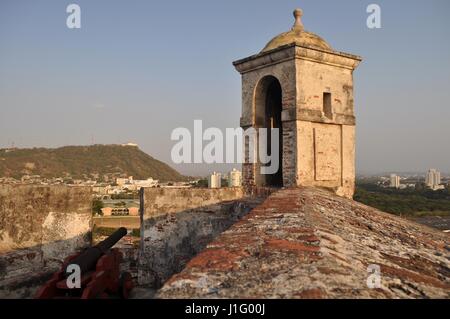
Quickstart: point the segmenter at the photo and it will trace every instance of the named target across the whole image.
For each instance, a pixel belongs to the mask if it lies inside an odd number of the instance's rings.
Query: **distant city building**
[[[126,143],[120,145],[122,146],[125,146],[138,147],[138,144],[130,142]]]
[[[390,177],[390,187],[395,188],[400,188],[400,176],[399,176],[395,174],[391,174]]]
[[[101,209],[102,211],[103,216],[139,216],[139,202],[134,200],[103,200],[104,207]]]
[[[221,174],[215,172],[209,176],[208,179],[208,188],[221,188]]]
[[[440,185],[441,181],[441,176],[440,172],[435,169],[431,169],[427,172],[425,182],[426,186],[427,186],[434,190],[441,189],[445,188],[444,187]]]
[[[149,178],[145,180],[136,180],[132,181],[132,185],[133,184],[139,188],[142,187],[154,187],[158,186],[159,181],[152,178]]]
[[[233,170],[229,173],[228,180],[228,186],[231,187],[240,187],[242,184],[242,175],[241,171],[237,170],[234,167]]]
[[[116,179],[116,183],[118,186],[122,186],[126,184],[127,182],[128,184],[129,179],[127,178],[118,178]]]
[[[120,187],[109,186],[108,188],[107,186],[107,195],[118,195],[124,192],[123,191]]]
[[[138,216],[139,214],[139,208],[135,207],[128,207],[130,208],[124,207],[105,207],[101,209],[103,216]]]
[[[131,190],[129,191],[137,190],[142,187],[154,187],[158,186],[159,182],[160,181],[152,179],[151,177],[145,180],[137,180],[133,179],[133,176],[129,176],[128,178],[118,178],[116,179],[116,183],[120,188]]]
[[[98,195],[106,195],[107,193],[107,187],[105,186],[93,186],[92,189],[93,193],[94,193]]]

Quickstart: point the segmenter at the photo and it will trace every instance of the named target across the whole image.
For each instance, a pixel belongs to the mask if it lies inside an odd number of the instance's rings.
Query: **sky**
[[[317,0],[312,1],[212,0],[171,1],[41,0],[0,0],[0,147],[56,147],[66,145],[115,144],[131,141],[139,144],[142,150],[174,167],[184,174],[195,175],[206,174],[212,170],[227,170],[229,166],[198,164],[174,164],[171,160],[171,150],[175,142],[170,140],[171,132],[178,127],[193,128],[194,119],[202,119],[204,127],[238,127],[241,110],[241,79],[231,62],[259,52],[272,37],[291,28],[293,23],[292,10],[300,6],[304,12],[302,20],[306,29],[320,35],[336,50],[360,55],[364,59],[354,74],[355,111],[357,118],[357,142],[356,163],[358,173],[424,171],[431,167],[450,173],[450,40],[450,0],[409,1]],[[381,7],[381,29],[370,29],[366,27],[367,5],[375,3]],[[73,2],[81,7],[81,29],[68,29],[66,7]]]

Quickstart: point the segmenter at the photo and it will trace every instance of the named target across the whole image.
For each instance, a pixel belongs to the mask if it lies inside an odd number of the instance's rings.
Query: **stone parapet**
[[[449,253],[449,235],[338,196],[326,190],[307,187],[281,190],[273,194],[241,220],[208,244],[206,249],[190,260],[185,269],[169,279],[157,294],[158,298],[351,298],[450,298]],[[374,269],[379,269],[379,286],[374,278]]]

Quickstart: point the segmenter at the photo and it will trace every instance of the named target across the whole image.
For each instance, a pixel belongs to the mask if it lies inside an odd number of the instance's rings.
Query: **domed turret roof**
[[[266,52],[284,45],[295,43],[301,46],[324,50],[331,51],[333,50],[329,44],[323,39],[319,36],[311,32],[306,31],[301,20],[303,13],[301,9],[296,9],[293,13],[295,18],[295,22],[291,30],[280,34],[275,37],[270,41],[266,45],[261,52]]]

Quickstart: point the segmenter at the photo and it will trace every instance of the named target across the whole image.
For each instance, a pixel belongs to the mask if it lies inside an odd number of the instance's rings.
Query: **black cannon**
[[[70,256],[65,260],[61,269],[56,273],[52,277],[36,294],[36,299],[65,298],[79,298],[83,299],[104,298],[115,296],[124,298],[128,298],[129,293],[133,286],[131,275],[128,272],[120,273],[120,264],[122,260],[122,253],[117,249],[112,247],[123,237],[127,234],[127,229],[122,227],[96,246],[88,248],[81,253]],[[77,273],[81,276],[78,281],[79,285],[74,287],[73,280]]]

